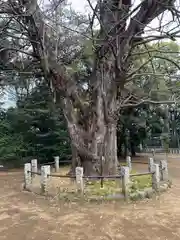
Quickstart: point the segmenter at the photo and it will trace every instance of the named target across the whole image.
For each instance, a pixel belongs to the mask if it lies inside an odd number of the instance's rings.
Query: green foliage
[[[12,125],[10,121],[8,119],[8,112],[6,113],[2,111],[1,113],[0,126],[0,161],[5,164],[10,165],[16,166],[19,165],[25,152],[26,146],[24,142],[23,143],[23,138],[22,134],[15,130]]]
[[[132,65],[131,72],[137,70],[132,77],[132,81],[125,86],[131,97],[129,101],[136,102],[142,99],[146,99],[158,101],[172,100],[172,95],[175,98],[179,96],[180,85],[178,79],[173,81],[172,77],[179,69],[180,58],[179,57],[179,44],[172,42],[163,42],[156,44],[147,44],[134,49],[132,55]],[[140,143],[146,144],[149,139],[153,138],[153,136],[158,136],[159,140],[166,150],[169,148],[169,135],[172,130],[172,138],[176,139],[174,144],[177,148],[177,137],[175,133],[178,131],[179,114],[176,112],[175,117],[176,121],[169,117],[172,113],[167,113],[167,109],[163,106],[152,105],[143,105],[133,108],[133,107],[121,110],[118,125],[118,147],[119,155],[127,155],[127,148],[134,155],[135,151]],[[144,63],[147,62],[146,65],[139,69]],[[151,59],[149,63],[147,59]]]
[[[5,112],[2,111],[0,122],[0,160],[6,164],[21,164],[26,161],[32,158],[37,158],[39,162],[43,163],[46,162],[53,161],[53,156],[57,155],[60,156],[60,160],[66,160],[70,159],[71,152],[69,139],[66,126],[62,112],[61,108],[55,108],[52,102],[51,96],[47,86],[43,84],[36,86],[32,91],[31,94],[22,99],[17,103],[17,107],[9,109]]]

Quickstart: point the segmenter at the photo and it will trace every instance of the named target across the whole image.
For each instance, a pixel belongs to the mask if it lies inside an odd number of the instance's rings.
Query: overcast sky
[[[88,7],[88,3],[87,0],[68,0],[72,5],[72,6],[75,10],[80,12],[87,13],[90,11],[90,7]],[[159,26],[159,21],[157,18],[153,20],[146,29],[149,33],[150,35],[153,34],[157,34],[157,32],[150,33],[150,31],[154,28],[160,27]],[[170,12],[166,12],[163,16],[163,18],[161,19],[163,23],[164,24],[168,23],[172,18],[172,16]],[[142,0],[133,0],[133,5],[132,3],[133,8],[135,8],[140,4]],[[173,23],[168,27],[172,29],[175,25],[175,23]],[[91,3],[96,3],[96,1],[91,0]]]
[[[85,10],[85,5],[87,5],[87,1],[85,0],[70,0],[68,1],[72,3],[72,7],[76,10],[82,12],[86,11]]]

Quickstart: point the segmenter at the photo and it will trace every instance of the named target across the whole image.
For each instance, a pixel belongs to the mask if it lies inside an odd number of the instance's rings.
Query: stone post
[[[160,186],[160,177],[159,164],[154,164],[154,171],[152,175],[152,188],[156,191],[158,191]]]
[[[122,184],[122,192],[125,198],[125,200],[128,200],[129,196],[129,189],[130,175],[130,171],[129,167],[126,167],[122,166],[121,168]]]
[[[49,175],[51,174],[51,166],[50,165],[46,165],[47,170],[47,176],[49,178],[51,176],[48,176]]]
[[[83,168],[81,167],[76,167],[76,181],[78,192],[79,190],[82,194],[84,192],[84,188],[83,177]]]
[[[153,158],[149,158],[148,167],[149,172],[153,172],[154,168],[154,159]]]
[[[126,158],[127,167],[128,165],[130,172],[132,169],[132,167],[131,158],[132,157],[128,156]]]
[[[32,183],[31,174],[31,164],[30,163],[26,163],[25,165],[24,163],[24,189],[27,189],[30,184]]]
[[[153,159],[155,155],[155,149],[153,149],[151,150],[152,154]]]
[[[168,181],[168,168],[167,161],[165,160],[161,160],[160,162],[160,166],[161,176],[160,176],[162,181]]]
[[[55,172],[58,172],[59,170],[59,156],[55,156],[54,158],[55,164]]]
[[[43,195],[47,190],[47,182],[48,168],[47,166],[41,166],[41,191]]]
[[[31,162],[31,171],[34,172],[38,172],[37,161],[37,159],[32,159]],[[36,177],[34,176],[36,175],[32,173],[32,178]]]
[[[141,153],[143,150],[142,144],[140,142],[139,147]]]

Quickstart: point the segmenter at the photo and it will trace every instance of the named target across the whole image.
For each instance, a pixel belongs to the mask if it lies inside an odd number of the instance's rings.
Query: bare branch
[[[134,70],[133,72],[128,75],[126,79],[127,79],[126,82],[126,83],[132,80],[133,75],[135,74],[140,70],[153,59],[154,56],[153,56],[147,60],[141,65],[140,64],[139,68]]]
[[[151,50],[150,48],[149,50],[141,52],[133,53],[129,56],[134,57],[135,56],[144,55],[150,53],[156,53],[159,52],[157,53],[170,54],[180,54],[180,52],[178,51],[165,51],[157,49],[153,49]]]
[[[180,71],[180,65],[178,64],[173,60],[163,56],[154,56],[154,58],[157,58],[162,59],[171,63],[177,67],[177,69],[179,69]]]
[[[18,53],[19,52],[30,56],[34,56],[33,53],[27,52],[20,49],[12,48],[3,48],[1,49],[0,50],[0,54],[7,51],[13,51]]]
[[[136,107],[137,107],[144,104],[156,105],[167,104],[175,104],[178,102],[174,101],[169,101],[171,100],[163,101],[155,101],[148,99],[147,100],[143,100],[138,102],[134,104],[129,103],[131,104],[126,103],[128,104],[123,104],[119,107],[123,108]]]

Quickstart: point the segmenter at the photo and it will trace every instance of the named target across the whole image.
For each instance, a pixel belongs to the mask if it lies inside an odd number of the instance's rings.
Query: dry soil
[[[41,196],[27,192],[22,191],[23,173],[19,172],[0,173],[0,240],[28,240],[32,239],[39,240],[101,240],[146,240],[150,239],[159,240],[180,240],[180,156],[169,160],[169,170],[173,183],[172,188],[160,196],[149,200],[145,200],[135,203],[127,204],[120,202],[100,203],[102,204],[88,203],[84,204],[74,203],[66,203],[58,202],[52,199],[47,199]],[[138,165],[143,168],[145,166]]]

